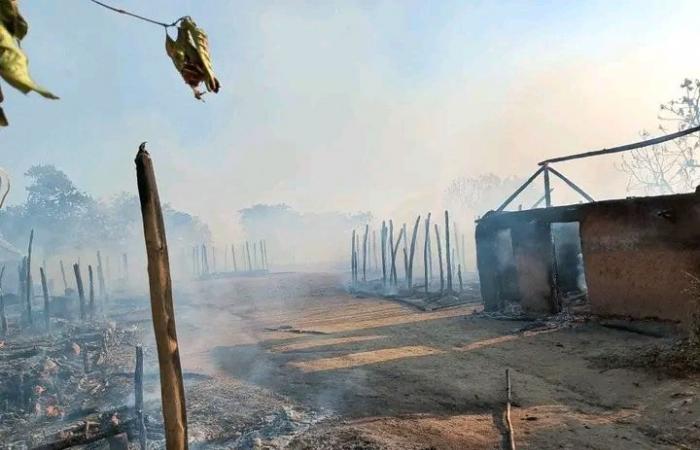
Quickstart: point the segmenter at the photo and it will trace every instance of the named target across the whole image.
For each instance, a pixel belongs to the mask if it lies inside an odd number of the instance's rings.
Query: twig
[[[152,19],[132,13],[128,11],[121,9],[113,7],[102,2],[97,0],[89,0],[96,4],[112,11],[132,17],[143,21],[162,26],[167,29],[168,28],[176,26],[184,18],[180,18],[170,24]]]

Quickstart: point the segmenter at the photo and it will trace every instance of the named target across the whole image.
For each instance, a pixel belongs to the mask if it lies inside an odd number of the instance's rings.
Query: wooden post
[[[26,270],[26,298],[27,316],[28,322],[31,326],[33,324],[32,307],[32,288],[31,265],[31,260],[32,246],[34,233],[33,228],[30,233]]]
[[[461,248],[462,262],[462,266],[465,270],[466,272],[466,259],[465,240],[465,236],[463,232],[461,235],[461,242],[462,246]]]
[[[216,259],[216,247],[212,245],[212,272],[215,273],[217,272]]]
[[[551,200],[550,177],[550,172],[548,164],[544,164],[544,183],[545,207],[551,207]]]
[[[60,266],[64,288],[64,295],[68,296],[68,290],[69,290],[65,271],[63,262],[64,261],[60,260]]]
[[[461,258],[460,244],[458,231],[457,228],[456,221],[453,221],[454,249],[453,259],[452,261],[453,267],[457,267],[460,264]]]
[[[8,330],[8,326],[6,317],[5,308],[4,295],[2,287],[2,281],[4,274],[5,270],[5,266],[4,264],[0,270],[0,332],[2,336],[6,335]]]
[[[381,242],[381,252],[382,274],[383,286],[386,287],[387,281],[387,277],[386,252],[386,248],[387,234],[386,225],[385,221],[382,221],[381,234],[380,238]]]
[[[196,264],[197,259],[196,254],[196,247],[192,247],[192,273],[195,278],[197,275],[197,269]]]
[[[235,249],[235,245],[233,244],[231,244],[231,247],[232,261],[234,273],[238,271],[236,257]]]
[[[81,320],[85,320],[86,316],[86,310],[84,289],[80,269],[79,264],[76,263],[73,265],[79,297],[80,305],[80,316]]]
[[[97,274],[99,286],[99,293],[101,301],[104,302],[107,300],[107,293],[102,262],[101,255],[100,251],[97,251],[97,263],[98,261],[97,270]]]
[[[457,275],[458,273],[459,286],[460,292],[463,292],[463,285],[462,272],[462,268],[461,264],[462,263],[458,264],[458,270]]]
[[[447,291],[452,293],[452,271],[451,258],[450,239],[449,218],[449,214],[447,210],[445,210],[445,236],[446,240],[445,245],[445,250],[447,281]]]
[[[253,269],[251,259],[250,249],[248,241],[245,242],[246,258],[247,256],[248,271],[252,271]]]
[[[425,220],[425,230],[424,253],[424,273],[425,285],[424,290],[427,296],[429,292],[429,246],[430,238],[429,240],[430,230],[430,223],[431,213],[428,214]]]
[[[513,427],[511,419],[511,413],[512,391],[510,375],[509,369],[506,369],[506,389],[507,393],[506,414],[506,423],[508,435],[509,446],[509,450],[516,450],[514,436]]]
[[[390,269],[390,273],[389,280],[391,285],[395,284],[396,277],[395,256],[394,248],[393,229],[393,222],[390,218],[389,223],[389,247],[391,262]]]
[[[202,244],[201,248],[202,264],[202,273],[205,274],[209,274],[209,270],[208,257],[207,249],[205,244]]]
[[[404,231],[403,227],[400,232],[394,247],[391,250],[392,262],[393,266],[392,268],[394,284],[395,286],[398,285],[397,271],[395,262],[397,258],[396,257],[397,252],[403,236],[405,238]]]
[[[144,419],[143,392],[143,349],[141,344],[136,345],[136,360],[134,376],[135,386],[135,408],[139,439],[140,446],[141,450],[147,450],[147,436]]]
[[[372,231],[372,236],[373,258],[373,262],[374,268],[373,272],[376,274],[378,271],[378,263],[377,244],[377,240],[376,229]]]
[[[91,265],[88,265],[89,287],[89,307],[90,317],[93,318],[95,317],[95,302],[94,283],[93,270]]]
[[[408,253],[407,240],[408,238],[406,225],[405,222],[402,226],[402,233],[404,237],[403,245],[404,265],[404,272],[405,280],[408,284]]]
[[[370,225],[366,224],[364,233],[363,242],[363,259],[362,264],[363,274],[362,281],[365,282],[367,281],[366,276],[366,271],[368,251],[368,244],[369,226]]]
[[[356,263],[355,259],[356,255],[355,246],[355,236],[356,232],[353,228],[351,239],[352,240],[351,245],[351,282],[354,287],[356,280],[355,272],[356,268]]]
[[[413,263],[415,251],[415,246],[418,229],[420,221],[420,214],[417,218],[413,229],[411,241],[410,250],[408,261],[408,288],[411,292],[413,288]]]
[[[266,241],[264,240],[260,240],[259,246],[260,248],[262,265],[262,269],[264,270],[268,270],[268,266],[266,248]]]
[[[257,246],[257,242],[253,242],[253,264],[254,270],[258,270],[259,269],[258,250]]]
[[[438,255],[440,279],[440,291],[442,295],[444,288],[444,277],[442,257],[442,248],[439,231],[437,224],[434,224],[435,234],[436,236]]]
[[[142,143],[135,160],[148,262],[148,269],[151,305],[160,372],[162,408],[164,418],[166,446],[167,450],[182,450],[188,448],[186,412],[184,390],[176,332],[175,315],[172,298],[172,288],[164,223],[152,161]]]
[[[50,331],[50,310],[49,297],[47,283],[44,268],[40,268],[40,273],[42,289],[44,302],[44,317],[46,332]]]

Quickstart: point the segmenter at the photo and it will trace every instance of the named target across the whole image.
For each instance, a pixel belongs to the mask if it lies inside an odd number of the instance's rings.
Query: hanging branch
[[[168,28],[176,26],[184,18],[180,18],[173,22],[169,23],[162,22],[152,19],[121,9],[108,5],[100,1],[96,0],[89,0],[98,5],[117,13],[122,14],[153,24],[162,26],[167,29]]]

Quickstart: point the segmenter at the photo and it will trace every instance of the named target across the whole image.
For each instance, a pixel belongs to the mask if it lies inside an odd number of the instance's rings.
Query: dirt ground
[[[514,398],[513,421],[517,446],[523,449],[599,449],[622,448],[649,449],[700,448],[700,376],[693,374],[678,378],[654,370],[622,368],[600,363],[657,345],[668,345],[668,340],[603,327],[593,322],[574,323],[555,328],[539,327],[522,332],[532,323],[489,319],[479,315],[480,305],[468,305],[425,313],[394,301],[354,297],[343,290],[341,277],[328,274],[279,274],[256,278],[224,279],[195,283],[177,293],[176,309],[184,372],[208,377],[205,382],[187,384],[191,439],[207,448],[255,447],[386,449],[477,449],[504,448],[505,368],[511,371]]]

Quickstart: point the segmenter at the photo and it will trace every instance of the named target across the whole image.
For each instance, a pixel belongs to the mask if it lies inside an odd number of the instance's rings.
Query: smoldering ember
[[[700,439],[700,63],[686,54],[684,43],[698,41],[698,3],[622,2],[241,2],[127,1],[31,2],[0,0],[0,365],[0,450],[115,449],[414,449],[699,449]],[[31,91],[53,102],[22,97]]]

